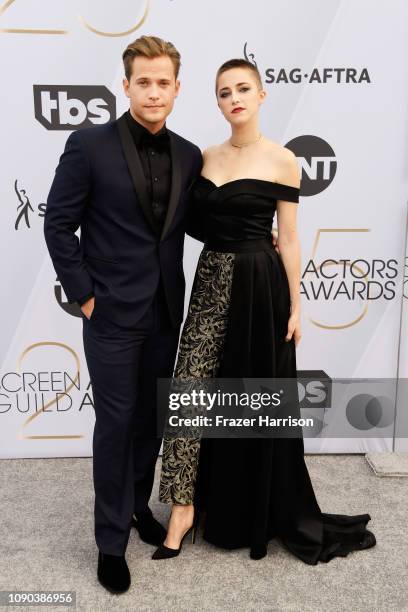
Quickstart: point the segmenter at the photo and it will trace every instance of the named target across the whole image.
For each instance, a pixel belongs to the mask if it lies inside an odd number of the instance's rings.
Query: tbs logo
[[[105,86],[69,85],[33,85],[35,117],[47,130],[75,130],[109,122],[116,118],[116,98]]]

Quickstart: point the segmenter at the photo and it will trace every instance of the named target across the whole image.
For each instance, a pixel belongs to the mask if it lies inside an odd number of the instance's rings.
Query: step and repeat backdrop
[[[128,43],[143,34],[155,34],[173,42],[182,54],[181,92],[167,126],[204,148],[228,138],[228,127],[217,107],[214,92],[214,75],[221,62],[234,57],[245,57],[259,67],[267,95],[262,111],[261,130],[265,136],[292,149],[303,172],[298,218],[302,257],[302,339],[297,350],[299,372],[310,380],[300,388],[304,411],[311,410],[321,425],[318,437],[304,439],[307,452],[361,452],[379,450],[406,449],[404,437],[398,435],[396,412],[401,416],[406,408],[404,394],[398,392],[397,377],[408,376],[408,311],[403,298],[408,183],[407,146],[407,112],[408,72],[406,68],[408,5],[405,0],[381,0],[297,0],[207,1],[177,0],[73,0],[66,2],[23,0],[0,1],[0,52],[2,93],[0,103],[2,162],[0,168],[1,212],[0,457],[91,456],[94,419],[92,391],[82,345],[82,321],[78,307],[68,303],[51,263],[42,234],[47,195],[69,132],[114,120],[128,108],[122,87],[123,71],[121,55]],[[200,246],[198,242],[186,237],[184,262],[187,282],[186,306]],[[347,385],[347,379],[374,380],[372,388]],[[324,435],[334,414],[341,435]],[[375,381],[389,380],[388,394],[378,390]]]

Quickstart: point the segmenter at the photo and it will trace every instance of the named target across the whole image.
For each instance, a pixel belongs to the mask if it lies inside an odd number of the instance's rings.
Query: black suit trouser
[[[97,307],[89,320],[83,315],[83,337],[85,354],[92,387],[96,421],[93,438],[93,472],[95,496],[95,538],[99,550],[107,554],[124,555],[130,534],[132,514],[146,512],[153,485],[155,468],[162,438],[157,437],[156,422],[156,379],[172,377],[178,342],[179,328],[172,327],[161,283],[152,304],[134,328],[122,328],[98,314]]]

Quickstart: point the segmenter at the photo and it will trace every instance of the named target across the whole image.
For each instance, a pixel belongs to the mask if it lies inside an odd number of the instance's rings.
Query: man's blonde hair
[[[181,63],[181,58],[180,54],[174,45],[170,42],[155,36],[142,36],[137,39],[128,45],[122,55],[124,66],[125,75],[128,81],[130,81],[132,70],[132,64],[135,57],[155,58],[158,57],[166,56],[170,58],[174,66],[175,78],[177,79]]]

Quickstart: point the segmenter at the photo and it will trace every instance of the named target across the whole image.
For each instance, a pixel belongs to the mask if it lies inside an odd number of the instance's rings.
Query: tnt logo
[[[285,146],[291,150],[297,157],[301,167],[302,172],[301,179],[301,196],[310,196],[315,195],[325,190],[333,180],[337,169],[337,159],[334,151],[327,141],[314,135],[304,135],[295,138],[288,142]]]
[[[33,85],[35,118],[48,130],[75,130],[109,122],[116,118],[116,98],[105,86],[67,85]]]

